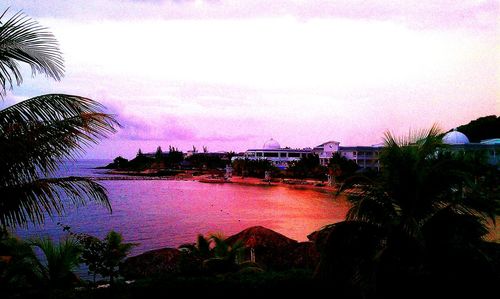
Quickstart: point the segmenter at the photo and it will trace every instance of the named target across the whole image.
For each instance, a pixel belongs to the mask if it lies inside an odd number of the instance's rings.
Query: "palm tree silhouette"
[[[429,290],[424,287],[433,284],[443,289],[470,290],[472,285],[485,287],[490,272],[489,257],[482,251],[483,237],[488,233],[487,220],[493,221],[499,204],[494,192],[484,192],[487,186],[481,186],[464,157],[468,154],[449,151],[441,141],[442,132],[435,125],[430,130],[417,132],[403,138],[396,138],[390,133],[385,133],[385,145],[380,158],[382,166],[380,176],[373,178],[358,176],[350,178],[339,191],[347,193],[351,206],[346,217],[346,221],[328,226],[316,241],[322,252],[322,258],[317,273],[318,277],[333,282],[339,291],[365,297],[373,295],[385,297],[395,294],[396,290],[405,290],[405,296]]]
[[[22,72],[21,74],[19,62],[26,63],[31,67],[32,75],[39,74],[43,74],[58,81],[63,77],[64,71],[64,62],[56,39],[50,32],[35,21],[29,18],[19,11],[3,23],[3,19],[8,11],[8,8],[0,16],[0,95],[4,96],[7,88],[12,89],[14,83],[20,85],[23,81]]]
[[[52,287],[66,287],[70,286],[78,281],[78,277],[72,272],[77,268],[80,263],[81,248],[75,239],[70,238],[63,240],[58,243],[54,243],[50,238],[38,238],[31,240],[30,244],[39,248],[45,257],[44,261],[39,261],[38,266],[42,280]]]
[[[85,148],[114,132],[119,124],[111,115],[104,113],[104,107],[91,99],[73,95],[59,94],[48,94],[29,99],[0,110],[0,228],[11,226],[25,226],[30,222],[38,224],[43,223],[47,215],[62,214],[67,204],[80,205],[93,201],[103,204],[111,211],[111,207],[105,189],[97,183],[89,179],[73,177],[53,178],[55,171],[63,160],[74,160]],[[43,74],[58,81],[63,75],[63,60],[54,36],[38,23],[19,12],[4,22],[6,11],[0,17],[0,97],[4,97],[8,89],[12,89],[14,83],[20,85],[23,80],[19,63],[26,63],[31,67],[33,74]]]

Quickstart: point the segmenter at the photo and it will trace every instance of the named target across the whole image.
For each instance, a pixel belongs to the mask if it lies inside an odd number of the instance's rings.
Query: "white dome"
[[[451,144],[449,145],[458,144],[466,144],[470,143],[469,140],[466,135],[460,132],[458,132],[455,128],[453,131],[446,133],[442,140],[445,144]]]
[[[275,140],[271,138],[272,139],[270,139],[264,143],[263,148],[264,149],[280,149],[280,144]]]

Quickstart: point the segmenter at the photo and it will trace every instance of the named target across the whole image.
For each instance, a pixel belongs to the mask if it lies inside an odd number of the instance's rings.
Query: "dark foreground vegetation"
[[[192,296],[199,296],[204,298],[227,297],[236,297],[240,298],[259,297],[266,298],[270,295],[287,296],[296,296],[300,294],[305,296],[320,295],[320,286],[312,280],[312,272],[303,270],[290,270],[290,271],[255,273],[237,273],[207,277],[167,276],[138,280],[131,285],[121,281],[112,288],[98,288],[83,287],[78,289],[38,290],[24,290],[16,294],[4,294],[6,298],[51,298],[56,299],[61,298],[101,298],[105,299],[116,298],[167,298],[177,296],[188,298]]]
[[[103,240],[83,234],[69,233],[67,238],[58,244],[46,240],[51,250],[43,250],[44,259],[36,256],[32,249],[39,244],[35,241],[24,241],[4,236],[0,243],[0,251],[9,255],[10,260],[0,263],[1,291],[7,298],[31,297],[70,298],[104,297],[121,298],[136,298],[147,295],[154,296],[155,292],[171,292],[180,291],[186,295],[209,291],[231,291],[257,294],[263,291],[305,291],[318,284],[313,279],[314,269],[318,262],[319,255],[312,242],[298,242],[263,227],[252,227],[227,238],[219,234],[207,236],[199,235],[195,243],[184,244],[176,248],[166,248],[147,252],[124,260],[127,252],[132,244],[123,243],[118,233],[112,232]],[[94,275],[94,281],[83,281],[73,274],[74,267],[81,263],[87,264],[90,275]],[[95,282],[95,274],[100,274],[99,279]]]
[[[2,282],[0,290],[4,298],[153,298],[180,293],[184,296],[197,295],[218,297],[223,294],[254,297],[269,294],[284,296],[321,296],[326,293],[338,298],[417,298],[432,296],[462,298],[479,298],[494,291],[499,278],[500,244],[483,242],[476,248],[489,258],[487,265],[467,249],[459,250],[460,256],[456,256],[453,251],[447,252],[450,256],[443,260],[427,264],[426,267],[434,266],[430,272],[421,267],[410,267],[403,263],[380,260],[367,250],[381,236],[376,234],[366,236],[366,231],[349,236],[340,236],[351,240],[350,245],[328,243],[330,238],[338,238],[342,232],[353,233],[350,222],[346,221],[323,229],[310,235],[311,242],[297,242],[262,227],[252,227],[226,239],[218,235],[206,237],[199,235],[196,243],[183,245],[178,248],[167,248],[151,251],[123,260],[123,254],[110,259],[118,262],[113,269],[119,276],[112,281],[108,278],[100,276],[96,282],[80,280],[69,270],[59,264],[47,265],[55,268],[48,271],[56,279],[52,282],[43,277],[37,277],[36,264],[28,269],[29,251],[24,251],[22,259],[2,264]],[[361,275],[376,276],[378,281],[369,284]],[[421,261],[413,256],[409,258],[415,266]],[[255,262],[249,261],[253,248]],[[378,252],[378,255],[392,255],[396,253]],[[113,256],[112,250],[100,256]],[[378,267],[369,267],[370,263],[378,263]],[[435,276],[432,271],[439,271]]]

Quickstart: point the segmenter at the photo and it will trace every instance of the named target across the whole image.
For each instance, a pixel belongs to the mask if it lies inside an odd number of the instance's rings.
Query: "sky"
[[[343,145],[370,145],[382,142],[383,132],[390,131],[397,135],[407,134],[409,130],[428,128],[435,123],[448,130],[482,116],[500,113],[500,1],[436,1],[430,0],[380,1],[251,0],[247,1],[187,0],[32,1],[4,0],[1,6],[10,8],[8,16],[20,10],[50,30],[58,39],[65,61],[65,76],[59,83],[41,76],[32,79],[27,68],[24,83],[12,91],[1,105],[7,105],[45,93],[66,93],[89,97],[104,104],[123,126],[118,133],[87,150],[84,158],[133,158],[140,147],[143,152],[153,152],[158,145],[165,149],[172,145],[184,150],[206,146],[211,151],[232,150],[237,152],[260,147],[270,137],[291,148],[312,147],[329,140],[339,141]]]

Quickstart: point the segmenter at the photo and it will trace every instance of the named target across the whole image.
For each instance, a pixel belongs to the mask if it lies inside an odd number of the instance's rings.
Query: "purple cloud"
[[[255,138],[257,136],[255,135],[249,134],[233,135],[235,136],[223,135],[216,134],[208,136],[200,137],[199,137],[195,140],[197,141],[218,142],[230,142],[247,141]]]
[[[196,135],[193,130],[185,126],[175,117],[164,118],[160,123],[150,123],[145,120],[139,118],[139,117],[126,116],[124,117],[117,117],[123,127],[117,135],[118,138],[129,140],[147,140],[154,141],[177,140],[191,140],[195,139]]]
[[[163,114],[153,119],[146,117],[148,116],[135,115],[128,113],[120,106],[118,101],[114,101],[106,100],[106,104],[108,112],[115,115],[122,126],[116,137],[123,140],[142,141],[178,141],[201,142],[236,142],[247,141],[255,137],[255,135],[249,134],[237,134],[233,135],[229,134],[224,135],[217,133],[204,133],[197,131],[190,125],[181,118],[175,115]],[[203,122],[210,123],[210,120],[204,119]]]

